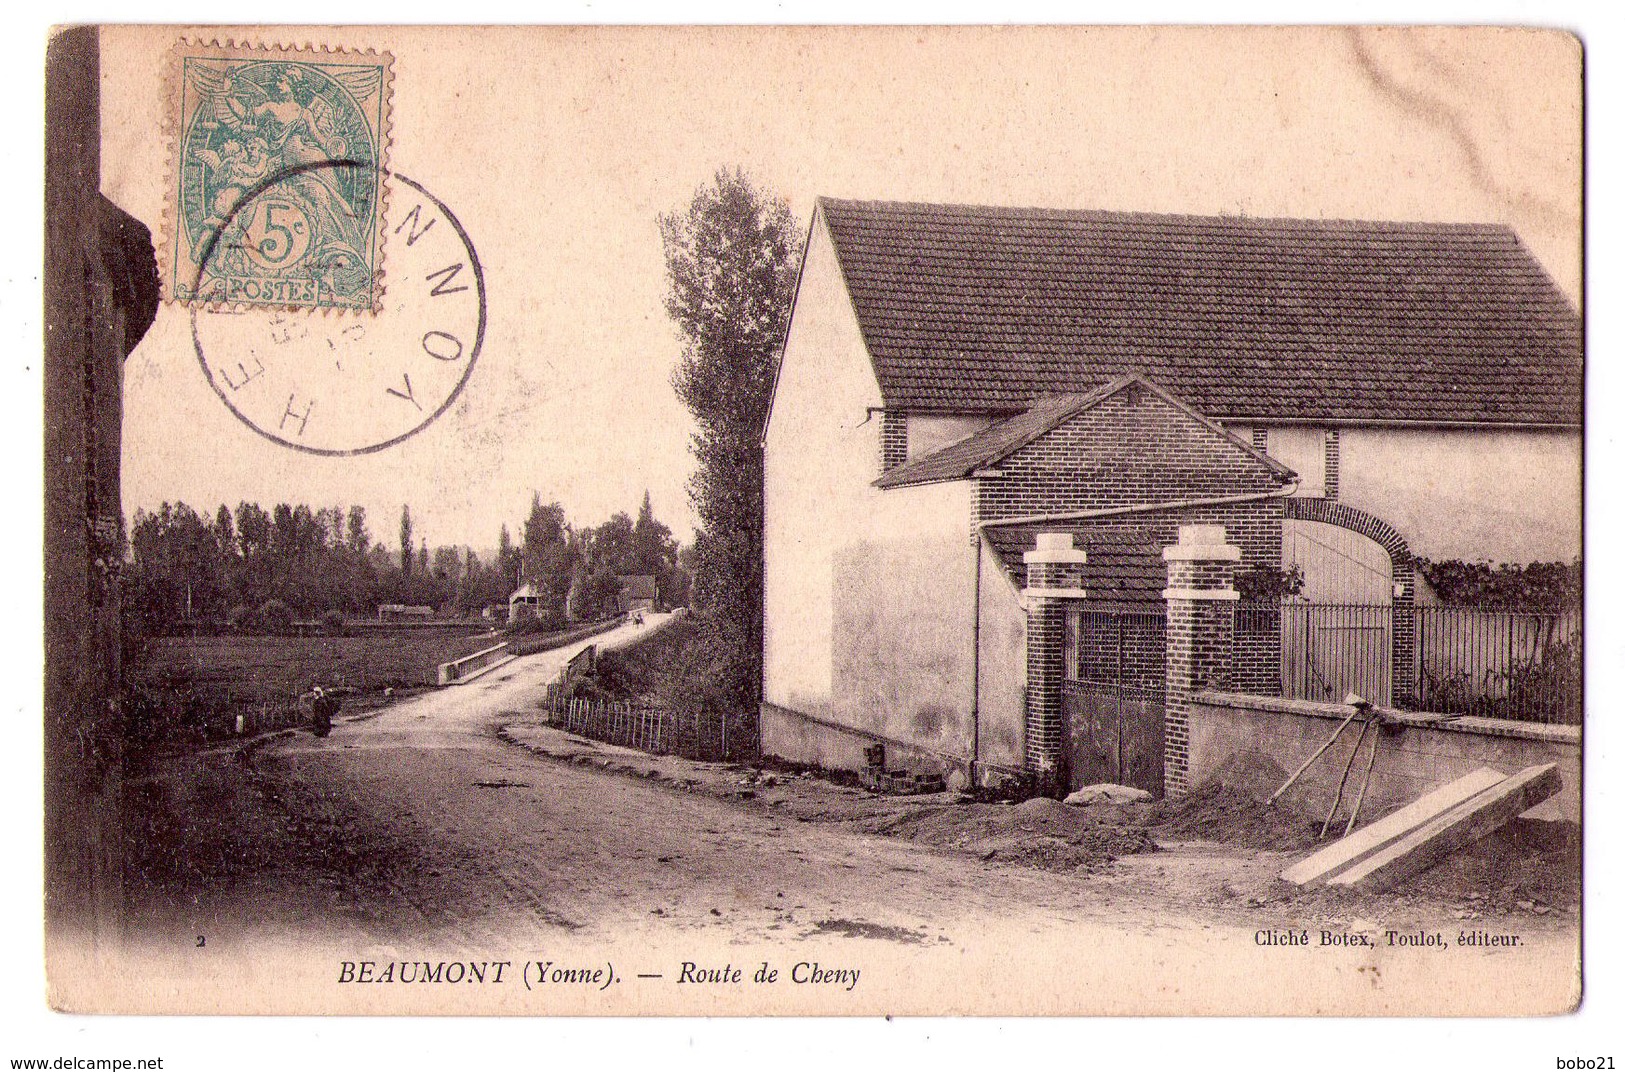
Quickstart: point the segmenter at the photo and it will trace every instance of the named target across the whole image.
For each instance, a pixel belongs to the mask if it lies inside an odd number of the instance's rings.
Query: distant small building
[[[658,602],[658,585],[655,577],[648,575],[619,576],[620,588],[620,605],[623,613],[632,613],[655,610]]]
[[[383,621],[397,621],[420,620],[432,618],[435,611],[431,606],[391,604],[383,604],[378,606],[378,620]]]
[[[525,582],[510,595],[508,603],[508,622],[517,621],[522,613],[522,608],[528,608],[533,615],[541,616],[543,600],[536,585],[531,582]]]

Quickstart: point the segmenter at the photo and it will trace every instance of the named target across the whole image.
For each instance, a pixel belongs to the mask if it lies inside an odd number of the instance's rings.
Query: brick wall
[[[905,411],[887,409],[882,412],[880,418],[880,454],[879,467],[882,474],[902,464],[907,460],[908,450],[908,415]]]
[[[1340,475],[1340,432],[1336,429],[1330,429],[1325,434],[1325,458],[1324,497],[1329,500],[1335,500],[1339,497]]]
[[[979,478],[974,508],[977,521],[1274,491],[1282,486],[1278,476],[1240,445],[1147,389],[1124,389],[1012,454],[998,466],[1002,475]],[[1159,548],[1175,542],[1180,524],[1223,524],[1230,543],[1242,549],[1242,559],[1236,570],[1279,567],[1281,561],[1283,500],[1269,500],[1148,512],[1089,521],[1087,530],[1079,529],[1080,545],[1087,547],[1089,532],[1133,534],[1148,546]],[[1279,691],[1280,638],[1277,633],[1248,633],[1237,641],[1235,687],[1271,695]]]
[[[975,500],[976,521],[1275,491],[1282,485],[1276,474],[1235,442],[1149,390],[1129,388],[1119,392],[1012,454],[998,466],[1002,475],[979,478]],[[1283,500],[1269,500],[1148,512],[1089,521],[1087,531],[1080,529],[1080,543],[1086,547],[1089,532],[1135,534],[1146,545],[1159,548],[1175,542],[1180,524],[1223,524],[1230,542],[1243,551],[1238,570],[1279,567],[1281,561]],[[1270,694],[1279,691],[1279,634],[1249,633],[1238,644],[1235,687]]]
[[[1280,474],[1235,440],[1152,391],[1131,385],[1013,452],[998,465],[998,474],[977,479],[973,522],[1149,505],[1195,499],[1268,494],[1284,486]],[[1167,623],[1165,781],[1171,793],[1184,790],[1189,738],[1182,698],[1200,688],[1220,685],[1273,694],[1279,687],[1280,633],[1251,634],[1241,645],[1232,644],[1234,604],[1220,601],[1169,603]],[[1181,525],[1221,526],[1239,560],[1212,564],[1180,563],[1190,583],[1230,590],[1234,570],[1280,566],[1284,503],[1277,497],[1244,502],[1154,510],[1066,524],[1086,550],[1091,537],[1126,537],[1150,549],[1176,543]],[[1039,590],[1059,585],[1060,576],[1028,554],[1028,579],[1026,765],[1046,781],[1056,773],[1064,746],[1061,682],[1065,664],[1067,602],[1087,610],[1090,598],[1072,601],[1042,597]],[[1089,567],[1082,563],[1079,585],[1089,587]]]

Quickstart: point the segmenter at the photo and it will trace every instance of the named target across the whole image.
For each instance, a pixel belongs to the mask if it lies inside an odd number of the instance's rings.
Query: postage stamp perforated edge
[[[248,41],[225,37],[192,38],[183,36],[169,50],[162,84],[162,133],[165,149],[165,187],[157,248],[163,301],[196,309],[239,312],[257,310],[332,315],[375,315],[381,310],[386,281],[386,242],[390,187],[388,181],[393,135],[393,98],[394,54],[387,50],[320,44],[292,44],[276,41]],[[232,59],[275,58],[318,64],[326,60],[376,60],[381,68],[381,75],[376,167],[371,302],[369,306],[229,300],[201,295],[178,296],[176,292],[177,250],[186,237],[180,195],[187,118],[184,112],[184,63],[188,57]]]

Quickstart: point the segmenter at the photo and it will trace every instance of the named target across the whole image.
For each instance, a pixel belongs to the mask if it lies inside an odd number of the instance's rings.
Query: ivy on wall
[[[1537,562],[1524,565],[1416,558],[1416,569],[1444,604],[1490,609],[1561,611],[1580,607],[1583,599],[1583,567],[1578,559],[1571,563]]]

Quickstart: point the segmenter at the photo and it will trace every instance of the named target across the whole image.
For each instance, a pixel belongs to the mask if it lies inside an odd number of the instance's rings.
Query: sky
[[[664,268],[657,217],[681,209],[718,168],[740,167],[806,224],[817,196],[1232,215],[1501,222],[1513,227],[1572,301],[1580,301],[1579,45],[1565,34],[1486,29],[1350,30],[1053,29],[1033,28],[384,30],[327,31],[321,41],[394,54],[390,167],[420,182],[458,214],[486,269],[488,317],[486,345],[459,401],[424,432],[377,454],[339,459],[308,456],[262,439],[231,415],[206,383],[192,349],[186,310],[170,304],[126,366],[125,512],[179,499],[203,509],[243,500],[365,505],[374,537],[392,545],[403,502],[427,543],[493,547],[502,522],[516,532],[534,492],[561,502],[574,522],[596,525],[618,510],[634,514],[647,488],[657,515],[687,540],[694,524],[685,492],[691,422],[669,387],[680,344],[663,310]],[[103,191],[161,234],[166,207],[165,52],[181,29],[104,30]],[[282,29],[289,43],[311,35]]]

